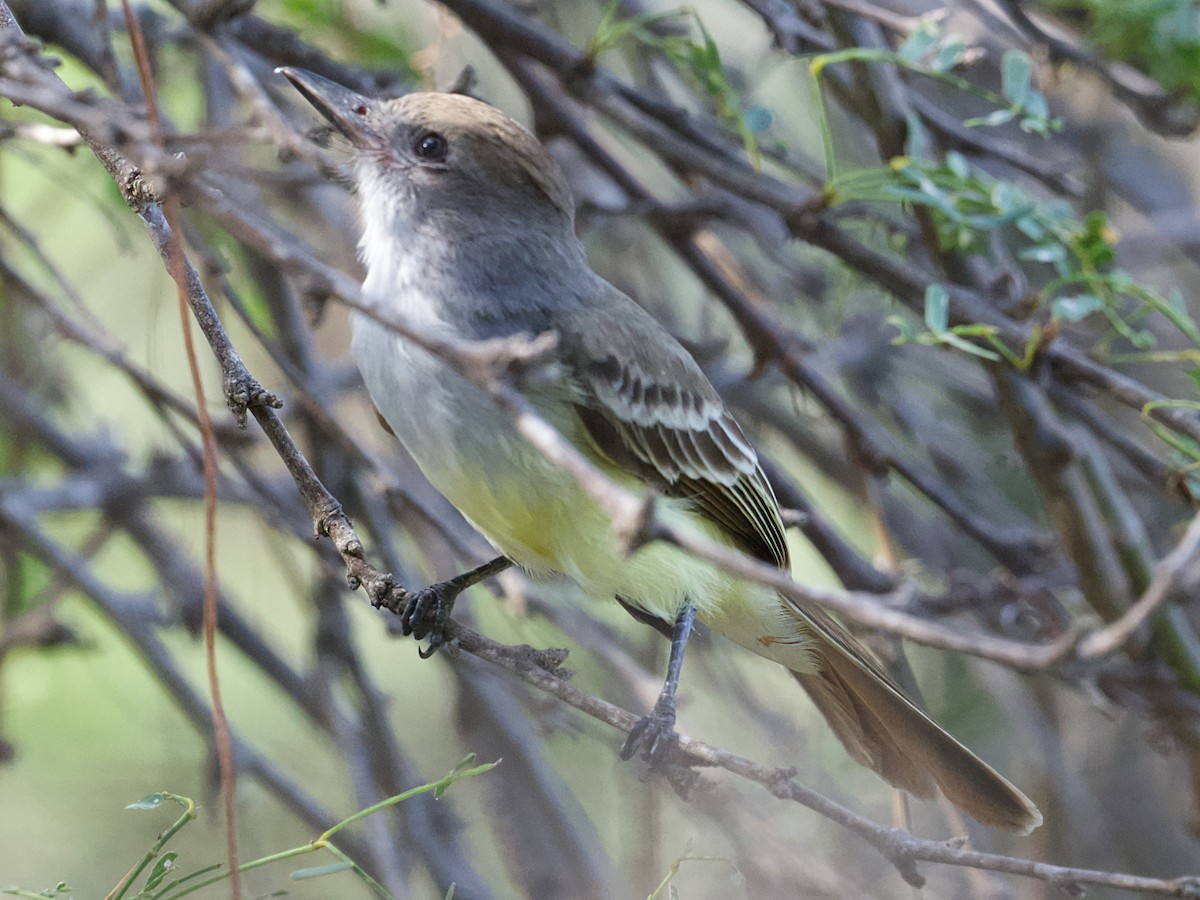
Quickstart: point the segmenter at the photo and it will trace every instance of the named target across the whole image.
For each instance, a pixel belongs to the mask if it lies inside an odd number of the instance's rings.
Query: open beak
[[[281,67],[275,70],[286,77],[315,109],[325,118],[357,148],[362,149],[380,144],[381,137],[367,124],[370,114],[375,110],[376,102],[337,83],[306,70],[292,67]]]

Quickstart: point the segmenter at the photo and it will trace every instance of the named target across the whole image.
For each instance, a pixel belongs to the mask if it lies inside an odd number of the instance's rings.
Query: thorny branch
[[[447,360],[488,392],[512,415],[517,430],[550,460],[568,469],[596,502],[608,512],[618,533],[625,535],[631,546],[648,539],[666,540],[715,563],[802,601],[820,603],[871,627],[884,629],[946,649],[965,650],[1021,668],[1042,668],[1063,656],[1063,646],[1029,647],[986,635],[967,635],[884,606],[869,598],[806,587],[770,566],[695,535],[681,533],[654,519],[652,497],[636,497],[609,480],[535,411],[503,373],[537,362],[554,337],[546,334],[535,339],[472,343],[450,339],[370,306],[347,277],[302,259],[295,251],[281,252],[252,231],[255,225],[244,219],[234,220],[227,201],[206,186],[203,194],[187,194],[200,202],[209,201],[212,213],[223,213],[232,232],[257,243],[279,263],[301,265],[321,279],[320,288]],[[259,404],[248,407],[293,475],[311,514],[317,533],[330,537],[345,561],[351,584],[363,584],[371,597],[402,589],[391,584],[389,578],[366,562],[363,547],[335,499],[328,493],[274,411]],[[236,353],[194,269],[187,263],[188,304],[197,312],[229,385],[252,383],[255,391],[265,395]],[[167,252],[169,228],[153,208],[142,212],[161,252]]]
[[[356,284],[275,223],[256,202],[232,193],[215,176],[221,161],[198,143],[183,156],[157,149],[137,115],[121,102],[70,92],[27,44],[13,38],[13,18],[0,2],[0,26],[8,25],[0,63],[0,93],[75,128],[100,159],[148,228],[167,267],[184,266],[188,302],[221,367],[227,399],[239,421],[249,411],[288,468],[318,534],[330,536],[351,581],[375,597],[405,590],[370,559],[334,492],[327,488],[276,412],[281,402],[255,380],[234,348],[205,288],[206,274],[174,256],[172,234],[157,202],[164,182],[273,267],[306,298],[333,298],[376,317],[410,340],[441,356],[490,393],[534,447],[573,473],[631,543],[661,539],[798,599],[822,604],[865,627],[990,659],[1021,671],[1047,671],[1076,683],[1104,674],[1107,659],[1131,648],[1132,639],[1194,574],[1200,541],[1197,519],[1125,610],[1097,632],[1070,626],[1047,630],[1035,641],[977,627],[954,627],[919,613],[939,604],[906,580],[890,596],[806,587],[753,559],[665,525],[656,518],[652,496],[634,496],[608,482],[525,401],[518,383],[537,364],[552,335],[480,346],[450,340],[365,306]],[[854,459],[874,476],[893,471],[921,492],[1017,578],[1019,602],[1053,614],[1034,578],[1062,579],[1062,562],[1033,528],[1004,534],[977,512],[937,466],[925,467],[873,417],[843,381],[823,373],[817,353],[769,302],[747,286],[744,274],[723,267],[730,223],[786,233],[825,250],[920,313],[927,285],[942,278],[938,260],[904,261],[861,240],[823,209],[816,192],[746,166],[711,122],[615,77],[540,21],[495,0],[453,0],[448,5],[498,54],[531,96],[539,95],[545,135],[564,134],[618,184],[627,203],[639,203],[659,237],[726,305],[758,359],[810,394],[855,447]],[[787,771],[766,767],[685,737],[681,749],[692,764],[721,767],[836,821],[874,845],[913,885],[922,882],[914,863],[925,861],[1031,876],[1071,891],[1092,883],[1169,896],[1200,896],[1196,879],[1158,879],[1055,866],[924,840],[868,821],[800,785]],[[314,157],[276,108],[253,60],[306,65],[368,91],[386,80],[336,63],[235,3],[182,4],[193,28],[212,33],[198,44],[225,69],[272,141],[305,160]],[[1041,348],[1040,375],[1084,423],[1155,477],[1170,468],[1108,423],[1095,395],[1138,409],[1167,395],[1091,357],[1062,339]],[[573,689],[560,671],[562,654],[503,646],[456,622],[451,629],[458,646],[607,724],[628,731],[634,714]],[[704,187],[718,201],[692,211],[663,204],[608,152],[578,111],[587,108],[649,148],[674,172]],[[194,420],[195,412],[22,277],[5,259],[4,280],[58,320],[64,330],[123,370],[158,411]],[[75,585],[112,614],[114,600],[81,559],[71,557],[34,524],[37,512],[0,483],[0,517],[31,553],[78,576]],[[999,313],[985,284],[951,284],[951,323],[987,322],[1015,350],[1030,340],[1030,325]],[[103,72],[109,85],[125,82],[107,39],[97,44],[69,30],[67,6],[46,3],[32,10],[42,30]],[[824,18],[787,18],[770,5],[747,3],[765,17],[784,51],[839,47]],[[87,479],[94,471],[86,451],[41,426],[34,412],[0,390],[0,405],[64,453],[63,460]],[[238,479],[223,478],[222,493],[254,495],[259,488],[233,437],[225,434],[221,445],[238,466]],[[1191,410],[1160,405],[1151,415],[1181,435],[1200,440],[1200,420]],[[446,844],[433,841],[421,863],[486,893],[475,874],[446,863]],[[336,435],[329,444],[364,462],[354,443],[314,401],[304,423]],[[995,155],[1053,185],[1067,185],[1017,146]],[[126,629],[157,670],[172,671],[149,627]],[[131,475],[103,506],[118,524],[153,545],[144,528],[123,519],[116,499],[138,481]],[[839,11],[901,29],[911,22],[838,2]],[[323,394],[290,359],[285,370],[307,398]],[[12,136],[68,144],[45,132],[18,125]],[[927,119],[938,118],[928,99],[914,93],[911,100]],[[953,122],[942,121],[947,141],[968,141]],[[176,699],[187,695],[177,678],[162,678]],[[452,529],[437,523],[448,546],[462,546]],[[261,765],[257,774],[282,791],[277,775]],[[389,512],[374,538],[385,544]],[[261,666],[262,650],[243,644]],[[281,502],[274,514],[284,521],[290,513]],[[274,665],[280,684],[291,677]]]

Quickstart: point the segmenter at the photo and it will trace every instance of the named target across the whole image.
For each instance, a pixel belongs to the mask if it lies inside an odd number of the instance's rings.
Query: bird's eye
[[[445,160],[448,152],[448,142],[444,136],[436,132],[425,132],[418,137],[413,146],[414,153],[419,158],[427,161],[438,162]]]

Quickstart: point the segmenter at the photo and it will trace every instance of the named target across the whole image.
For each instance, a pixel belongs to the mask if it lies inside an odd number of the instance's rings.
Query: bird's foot
[[[404,635],[412,635],[419,641],[429,637],[428,647],[418,652],[422,659],[428,659],[447,643],[446,629],[456,599],[464,588],[455,578],[414,592],[406,592],[402,607],[399,611],[401,631]]]
[[[374,606],[386,608],[399,615],[401,632],[421,640],[428,636],[430,643],[420,654],[423,659],[428,659],[447,643],[447,631],[455,601],[463,591],[485,579],[506,569],[513,564],[503,556],[493,560],[455,577],[418,591],[409,591],[391,583],[390,576],[375,588],[369,588]]]
[[[621,759],[627,761],[639,755],[648,762],[652,770],[665,770],[678,748],[678,735],[674,729],[676,718],[675,704],[672,698],[660,697],[652,712],[638,720],[630,731],[620,750]]]
[[[635,723],[620,751],[620,757],[627,761],[639,755],[648,765],[649,771],[664,776],[680,798],[686,801],[692,796],[700,782],[700,777],[693,765],[680,751],[679,734],[674,730],[675,718],[675,706],[672,699],[661,697],[652,712]]]

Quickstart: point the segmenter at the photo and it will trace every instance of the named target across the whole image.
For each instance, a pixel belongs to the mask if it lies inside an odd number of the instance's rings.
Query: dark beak
[[[368,120],[377,107],[376,101],[359,94],[337,83],[303,69],[288,67],[282,67],[275,70],[286,77],[315,109],[339,131],[348,138],[355,147],[360,149],[379,144],[381,138],[368,124]]]

